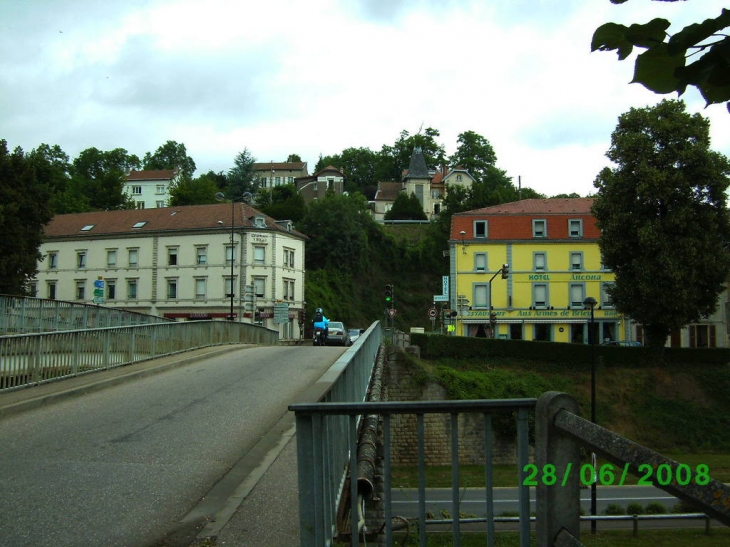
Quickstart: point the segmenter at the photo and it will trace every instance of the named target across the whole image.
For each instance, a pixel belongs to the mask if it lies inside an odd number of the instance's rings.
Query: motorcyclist
[[[329,319],[324,316],[322,308],[317,308],[315,314],[313,322],[313,326],[315,330],[318,328],[322,328],[324,333],[324,340],[328,339],[327,338],[328,332]]]

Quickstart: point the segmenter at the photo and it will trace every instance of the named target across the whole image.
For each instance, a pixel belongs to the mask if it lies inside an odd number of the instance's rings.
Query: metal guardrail
[[[310,412],[311,403],[290,405],[289,409],[296,413],[298,476],[300,507],[300,534],[303,545],[324,545],[326,536],[331,538],[336,529],[337,511],[341,501],[348,463],[357,457],[357,434],[359,414]],[[374,322],[322,377],[319,381],[332,385],[316,405],[328,408],[342,404],[361,404],[367,397],[370,380],[383,338],[380,322]]]
[[[530,546],[530,523],[529,486],[525,485],[525,466],[528,462],[528,413],[535,408],[536,399],[504,400],[355,403],[326,403],[291,405],[290,409],[296,412],[300,508],[300,547],[319,547],[331,544],[333,539],[344,532],[337,530],[334,516],[340,500],[333,497],[333,487],[340,484],[343,469],[347,469],[350,500],[358,500],[357,462],[358,418],[363,415],[377,414],[383,417],[384,515],[383,523],[386,545],[393,545],[392,504],[390,477],[391,417],[396,414],[411,414],[417,416],[419,496],[418,516],[420,545],[426,547],[425,460],[425,416],[432,414],[449,414],[451,418],[452,501],[451,514],[459,515],[460,496],[459,479],[459,415],[476,413],[484,415],[486,530],[487,545],[494,546],[494,503],[492,487],[492,441],[494,437],[492,426],[492,414],[503,412],[515,412],[517,428],[517,461],[519,481],[519,499],[520,547]],[[353,546],[358,545],[362,522],[357,513],[360,509],[355,502],[350,502],[350,541]],[[453,546],[460,546],[460,519],[453,519]],[[332,457],[335,450],[339,454],[337,459]]]
[[[147,325],[105,328],[19,335],[0,337],[0,390],[32,385],[85,373],[138,362],[192,349],[214,345],[244,343],[249,344],[274,345],[278,343],[278,332],[251,324],[223,321],[191,321]]]
[[[166,323],[175,322],[166,318],[97,305],[29,297],[0,295],[0,335],[35,333],[110,327]]]
[[[536,491],[537,543],[549,547],[561,545],[580,546],[579,481],[578,473],[571,473],[569,469],[579,463],[579,447],[582,446],[637,477],[646,476],[646,468],[656,472],[657,480],[653,481],[655,486],[692,505],[725,525],[730,527],[730,487],[707,476],[703,478],[702,484],[687,480],[678,471],[681,464],[587,420],[577,415],[577,402],[568,394],[548,391],[539,398],[536,410],[535,464],[538,470],[549,464],[561,480],[548,485],[543,481],[538,482]],[[664,469],[667,480],[659,480],[659,469]]]

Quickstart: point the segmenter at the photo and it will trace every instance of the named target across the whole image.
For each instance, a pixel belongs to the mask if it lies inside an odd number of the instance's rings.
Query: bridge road
[[[276,524],[288,526],[298,538],[297,490],[294,443],[287,405],[307,399],[323,386],[312,386],[342,353],[342,348],[284,347],[227,348],[206,352],[200,361],[181,353],[179,366],[168,365],[155,375],[131,376],[125,381],[87,394],[54,400],[52,395],[76,383],[101,381],[104,376],[122,376],[134,366],[142,373],[156,366],[154,361],[0,395],[0,546],[66,547],[137,547],[189,545],[211,515],[222,515],[237,527],[250,528],[245,522],[265,523],[268,517],[243,515],[234,494],[241,494],[241,484],[262,477],[266,467],[284,466],[272,480],[279,495],[291,494],[283,515],[274,497],[257,510],[273,512]],[[15,414],[3,410],[22,403],[24,398],[41,398],[41,406]],[[249,544],[272,545],[264,536]],[[240,545],[229,530],[227,545]],[[212,525],[219,530],[229,522],[220,519]],[[270,446],[260,447],[267,438]]]

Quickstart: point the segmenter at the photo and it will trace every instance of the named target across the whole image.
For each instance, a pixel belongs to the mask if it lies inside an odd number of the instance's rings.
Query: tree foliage
[[[169,206],[179,206],[209,204],[216,203],[215,195],[219,190],[216,179],[209,174],[205,174],[192,180],[184,176],[180,177],[170,190]]]
[[[125,149],[119,148],[109,151],[102,151],[92,147],[81,152],[78,157],[74,159],[71,170],[72,174],[71,191],[83,195],[88,201],[88,207],[93,210],[114,210],[132,208],[134,204],[130,197],[125,194],[123,189],[127,174],[131,169],[139,167],[140,162],[137,156],[128,153]]]
[[[296,189],[295,184],[286,184],[267,189],[260,189],[257,193],[255,207],[267,215],[279,220],[291,220],[296,223],[300,221],[304,215],[306,207],[303,197]]]
[[[699,114],[687,115],[683,101],[663,101],[658,106],[632,110],[620,116],[607,156],[618,166],[602,170],[594,184],[598,190],[592,210],[602,233],[599,243],[604,262],[615,274],[615,286],[607,288],[617,311],[644,325],[650,345],[663,346],[670,332],[713,313],[730,269],[730,260],[724,248],[730,236],[725,193],[730,182],[730,162],[722,155],[710,150],[709,122]]]
[[[384,216],[384,220],[428,220],[423,208],[423,206],[416,196],[412,192],[409,196],[404,192],[399,192],[390,210]]]
[[[483,181],[487,176],[489,169],[495,165],[497,159],[493,148],[487,139],[480,135],[472,131],[467,131],[458,135],[457,141],[458,145],[455,154],[450,157],[450,162],[453,167],[461,167],[467,170],[478,181]]]
[[[253,167],[256,160],[248,149],[244,147],[244,150],[238,153],[234,160],[234,166],[229,171],[227,175],[227,183],[226,192],[227,196],[235,201],[241,201],[242,197],[244,193],[253,193],[257,190]]]
[[[607,23],[598,28],[593,35],[591,49],[605,51],[616,50],[620,61],[626,59],[636,47],[644,49],[636,58],[632,83],[640,83],[655,93],[662,94],[676,92],[681,96],[688,86],[697,87],[707,104],[726,102],[730,100],[730,36],[717,34],[730,25],[730,10],[722,9],[719,16],[688,26],[671,36],[666,32],[670,25],[667,19],[656,18],[644,24],[633,24],[629,26],[613,23]],[[622,4],[628,0],[610,0],[616,4]],[[730,112],[730,102],[727,107]]]
[[[313,201],[307,208],[304,216],[296,228],[310,237],[307,243],[306,265],[307,269],[317,269],[330,267],[351,273],[361,266],[367,250],[368,234],[375,223],[368,209],[367,202],[361,194],[347,196],[329,195],[323,199]]]
[[[0,240],[0,293],[5,294],[22,295],[26,294],[28,281],[37,273],[37,262],[41,257],[38,251],[43,237],[43,226],[51,219],[51,211],[49,206],[50,186],[38,181],[34,159],[27,157],[21,149],[17,148],[10,154],[5,140],[0,140],[0,230],[3,236]]]
[[[180,169],[182,176],[192,178],[196,168],[194,160],[188,155],[184,144],[173,141],[168,141],[156,150],[154,154],[147,152],[143,159],[143,166],[145,170]]]

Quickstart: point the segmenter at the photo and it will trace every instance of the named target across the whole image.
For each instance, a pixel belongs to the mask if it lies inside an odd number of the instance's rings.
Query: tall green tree
[[[37,272],[37,262],[40,258],[39,249],[43,234],[43,226],[50,221],[52,214],[49,206],[50,192],[49,185],[38,180],[33,160],[27,158],[22,149],[16,148],[11,154],[5,140],[0,140],[0,232],[2,236],[0,243],[0,294],[23,295],[27,293],[28,282]]]
[[[215,196],[219,190],[216,179],[208,174],[205,174],[194,179],[190,179],[184,176],[180,177],[170,190],[170,206],[199,205],[217,203]]]
[[[80,184],[71,178],[71,164],[69,156],[57,145],[41,144],[27,155],[28,160],[32,162],[39,182],[47,185],[50,193],[50,207],[53,214],[64,214],[84,212],[91,209],[89,200]]]
[[[593,183],[597,189],[593,211],[602,234],[599,243],[604,263],[615,272],[615,286],[607,288],[617,310],[643,325],[650,345],[662,348],[670,332],[713,313],[730,269],[730,259],[725,249],[730,233],[726,203],[726,193],[730,180],[730,163],[726,157],[710,149],[709,121],[698,114],[688,115],[683,102],[663,100],[658,106],[631,110],[620,116],[607,156],[617,167],[603,169]]]
[[[127,174],[131,169],[139,167],[140,163],[137,156],[130,154],[124,149],[119,148],[109,151],[102,151],[92,147],[81,152],[73,161],[71,170],[74,192],[80,192],[88,198],[89,208],[93,210],[114,210],[134,207],[133,201],[124,193],[123,188]]]
[[[290,154],[287,158],[286,162],[300,162],[302,161],[301,157],[297,154]]]
[[[256,160],[248,149],[244,147],[244,150],[238,153],[234,160],[234,166],[229,170],[226,178],[227,182],[226,195],[235,201],[241,201],[244,193],[248,192],[253,194],[257,189],[257,183],[254,172],[253,167]]]
[[[620,61],[626,59],[635,47],[646,49],[636,57],[632,83],[640,83],[655,93],[662,94],[676,92],[681,96],[689,85],[697,88],[708,104],[725,102],[730,112],[730,41],[730,37],[720,32],[730,26],[730,10],[723,8],[719,16],[688,26],[671,36],[666,32],[670,25],[668,19],[656,18],[644,24],[633,24],[629,26],[613,23],[607,23],[598,28],[593,35],[591,49],[605,51],[616,50]],[[615,4],[623,4],[628,0],[609,0]],[[678,0],[661,0],[673,2]]]
[[[399,192],[390,210],[384,216],[384,220],[427,220],[423,207],[416,196],[412,192],[409,196],[404,192]]]
[[[184,144],[169,140],[152,154],[149,152],[145,153],[143,160],[143,169],[148,170],[180,169],[181,175],[192,178],[196,169],[196,165],[193,159],[188,155]]]
[[[367,254],[368,233],[375,222],[370,213],[367,202],[361,194],[347,196],[329,195],[323,199],[313,201],[307,208],[304,216],[297,225],[297,229],[311,238],[307,243],[306,265],[308,269],[334,268],[344,272],[352,272],[359,268]]]
[[[304,215],[306,208],[304,200],[293,184],[288,184],[267,188],[259,189],[256,195],[256,202],[255,207],[267,215],[278,220],[291,220],[296,223],[300,221]]]
[[[467,131],[458,135],[457,141],[458,145],[455,154],[449,158],[451,166],[455,167],[459,166],[465,169],[480,182],[484,181],[487,175],[489,168],[494,166],[497,160],[495,152],[488,140],[482,136],[472,131]]]

